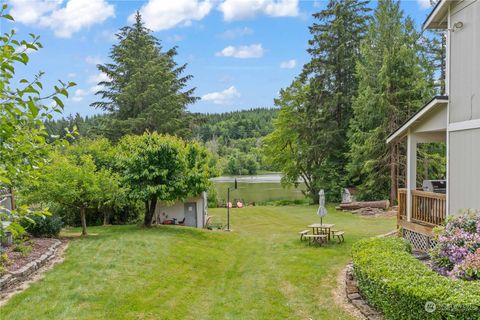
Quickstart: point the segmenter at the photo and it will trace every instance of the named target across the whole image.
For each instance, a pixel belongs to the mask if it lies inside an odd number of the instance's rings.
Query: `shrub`
[[[24,228],[32,235],[36,237],[57,237],[59,234],[63,225],[61,218],[57,215],[50,216],[43,217],[33,217],[33,222],[25,222]]]
[[[6,267],[9,265],[10,261],[7,254],[5,253],[3,253],[0,249],[0,274],[4,273],[6,271]]]
[[[450,319],[477,320],[480,313],[480,282],[474,281],[470,282],[443,277],[413,257],[410,253],[411,249],[404,239],[397,238],[375,238],[361,241],[355,244],[352,250],[355,275],[357,279],[360,291],[370,303],[384,313],[386,319],[399,319],[403,320],[414,319]],[[434,310],[426,307],[427,302],[434,302]]]
[[[23,242],[25,243],[19,243],[14,245],[12,251],[21,253],[23,256],[27,256],[32,250],[32,245],[27,242]]]
[[[446,226],[439,233],[436,240],[438,244],[431,252],[433,267],[438,273],[455,278],[459,278],[467,280],[480,280],[480,212],[469,211],[452,217],[447,221]]]

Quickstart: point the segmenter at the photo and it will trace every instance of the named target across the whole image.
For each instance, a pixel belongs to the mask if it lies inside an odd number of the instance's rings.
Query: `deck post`
[[[407,194],[406,205],[407,221],[409,222],[411,221],[412,211],[412,190],[416,190],[416,178],[417,156],[417,138],[415,134],[409,128],[407,138],[407,182],[406,180]]]

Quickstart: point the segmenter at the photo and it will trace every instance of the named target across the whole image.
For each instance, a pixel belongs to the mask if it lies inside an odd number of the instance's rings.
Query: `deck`
[[[427,235],[433,235],[432,229],[437,226],[441,225],[445,222],[446,216],[446,196],[445,194],[415,190],[411,191],[411,213],[410,218],[407,212],[407,189],[399,189],[398,198],[399,204],[397,218],[397,225]]]

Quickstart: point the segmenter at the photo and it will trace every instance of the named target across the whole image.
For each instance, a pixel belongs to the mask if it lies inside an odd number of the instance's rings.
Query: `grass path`
[[[134,226],[97,227],[89,230],[99,235],[72,241],[66,253],[65,261],[46,274],[45,278],[34,284],[24,292],[13,297],[0,311],[1,319],[171,319],[351,319],[334,304],[331,292],[336,284],[336,273],[348,263],[352,243],[362,238],[388,232],[394,228],[394,220],[390,218],[366,218],[338,212],[331,208],[327,220],[346,232],[346,244],[330,244],[321,248],[307,246],[298,240],[297,233],[310,223],[316,222],[316,207],[300,206],[296,207],[257,207],[232,210],[232,233],[212,232],[182,227],[164,226],[147,230]],[[224,218],[225,209],[214,209],[209,211],[218,221]]]

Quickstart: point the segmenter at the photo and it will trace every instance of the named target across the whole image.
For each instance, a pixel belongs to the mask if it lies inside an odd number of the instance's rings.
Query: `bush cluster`
[[[430,269],[411,255],[411,249],[409,245],[404,239],[396,238],[375,238],[360,241],[354,245],[352,251],[355,274],[361,294],[374,306],[380,311],[384,313],[386,319],[412,320],[423,319],[449,319],[478,320],[480,313],[480,282],[457,280],[442,276]]]
[[[58,215],[51,215],[53,216],[48,216],[42,217],[38,216],[34,216],[30,219],[34,222],[26,221],[22,222],[22,224],[28,233],[36,237],[57,237],[59,234],[63,225],[62,220]]]
[[[468,211],[451,217],[444,228],[439,233],[436,240],[438,244],[431,252],[433,266],[436,271],[444,275],[465,280],[480,280],[480,212],[472,211]]]

